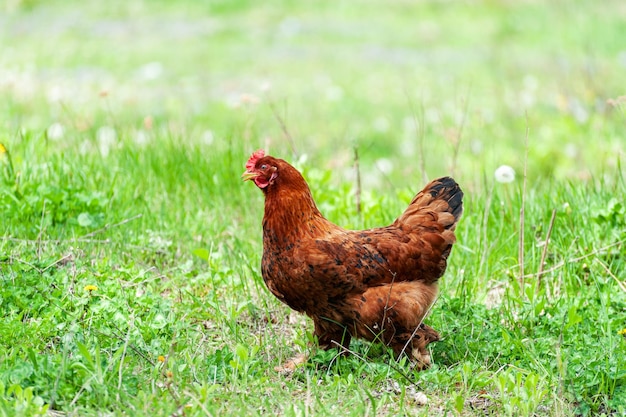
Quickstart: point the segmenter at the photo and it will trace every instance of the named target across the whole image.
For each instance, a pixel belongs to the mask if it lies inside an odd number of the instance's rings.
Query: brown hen
[[[455,237],[454,230],[462,212],[462,191],[452,178],[445,177],[434,180],[413,198],[405,212],[389,226],[359,231],[346,230],[325,219],[317,208],[308,185],[300,173],[284,160],[265,155],[261,149],[249,158],[242,178],[253,181],[265,194],[265,211],[263,221],[263,243],[262,276],[269,290],[280,300],[296,311],[306,313],[314,322],[316,336],[321,348],[348,347],[352,337],[381,342],[391,347],[396,355],[406,352],[420,368],[429,366],[431,361],[426,345],[439,339],[438,332],[422,323],[437,295],[437,281],[443,275]],[[290,362],[287,367],[294,366],[296,362]]]

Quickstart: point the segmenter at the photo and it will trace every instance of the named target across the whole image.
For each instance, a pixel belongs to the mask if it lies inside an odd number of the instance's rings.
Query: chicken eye
[[[262,164],[264,165],[261,165],[261,170],[266,170],[267,169],[267,165],[266,164]]]

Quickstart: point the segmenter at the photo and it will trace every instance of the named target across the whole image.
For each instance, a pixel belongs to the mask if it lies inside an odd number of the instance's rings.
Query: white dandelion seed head
[[[484,148],[484,145],[482,141],[478,139],[475,139],[470,142],[470,149],[473,154],[478,155],[482,153]]]
[[[564,202],[562,206],[562,210],[568,215],[572,213],[572,209],[569,203],[568,202]]]
[[[272,85],[271,82],[267,81],[263,81],[260,85],[260,87],[259,88],[262,93],[266,93],[270,91],[272,89]]]
[[[575,143],[567,143],[563,149],[564,154],[568,157],[573,159],[577,157],[579,153],[578,148]]]
[[[500,165],[495,171],[494,175],[497,182],[502,183],[512,183],[515,179],[515,170],[511,166],[505,165]]]
[[[214,142],[215,137],[214,133],[210,130],[206,130],[201,133],[201,135],[200,139],[203,144],[208,145],[212,145]]]
[[[344,95],[344,91],[341,87],[334,85],[332,85],[326,88],[325,94],[326,100],[329,101],[333,102],[338,101],[342,99]]]
[[[47,130],[47,137],[52,140],[58,140],[63,138],[65,131],[63,125],[57,122],[49,126]]]
[[[138,68],[138,76],[142,79],[147,81],[159,79],[164,73],[164,68],[162,63],[158,62],[150,62]]]
[[[146,131],[144,130],[139,130],[137,131],[136,131],[133,137],[134,142],[138,145],[143,146],[141,145],[146,145],[149,141],[150,140],[148,135]]]
[[[437,109],[431,108],[427,108],[424,113],[424,119],[427,123],[428,125],[432,125],[442,123],[441,118],[442,120],[440,113]]]
[[[115,143],[117,138],[117,134],[116,130],[112,127],[108,126],[103,126],[98,129],[96,133],[96,137],[98,144],[99,149],[101,153],[104,157],[108,156],[111,149]]]
[[[413,138],[405,138],[400,144],[398,149],[404,154],[407,155],[412,155],[417,153],[418,151],[417,146],[417,142],[418,141]]]
[[[372,125],[373,129],[378,132],[383,133],[384,133],[388,132],[391,126],[389,119],[384,116],[378,116],[373,120]]]
[[[297,162],[301,165],[306,163],[308,159],[308,154],[304,153],[302,154],[301,154]]]
[[[49,102],[54,103],[60,102],[63,101],[66,96],[65,92],[62,86],[56,84],[51,86],[47,89],[46,95]]]
[[[301,22],[297,18],[291,17],[287,17],[280,22],[278,28],[280,34],[284,36],[289,38],[297,35],[301,31],[302,27]]]
[[[569,103],[570,112],[574,118],[579,124],[583,124],[587,122],[589,118],[589,113],[581,101],[577,99],[572,99]]]
[[[394,167],[392,161],[386,158],[380,158],[375,161],[375,165],[382,173],[386,175],[391,173]]]
[[[419,129],[419,121],[415,117],[409,116],[405,116],[402,121],[402,130],[405,136],[409,137],[414,139]]]

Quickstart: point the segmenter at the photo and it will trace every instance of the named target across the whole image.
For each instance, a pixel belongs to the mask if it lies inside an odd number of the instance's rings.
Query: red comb
[[[264,150],[260,149],[259,149],[251,155],[245,166],[246,169],[249,170],[253,169],[255,166],[257,161],[265,156],[265,154]]]

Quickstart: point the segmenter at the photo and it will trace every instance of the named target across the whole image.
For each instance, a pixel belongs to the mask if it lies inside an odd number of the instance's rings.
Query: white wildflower
[[[502,183],[512,183],[515,179],[515,170],[510,166],[506,165],[502,165],[495,170],[495,178],[497,182]]]

